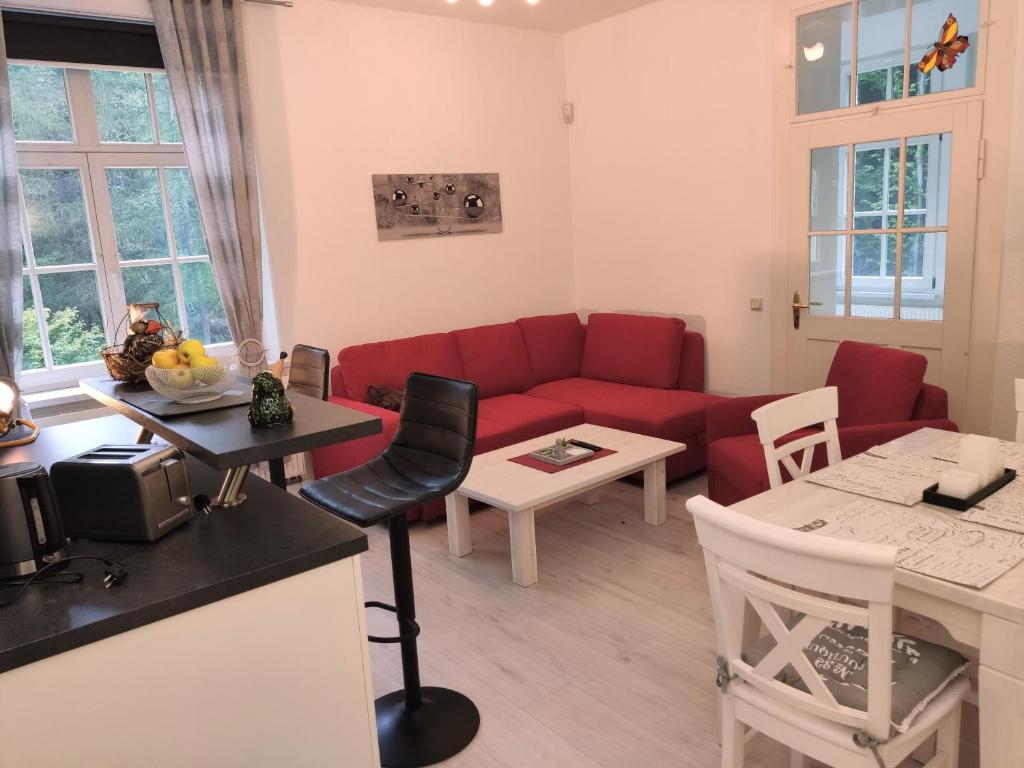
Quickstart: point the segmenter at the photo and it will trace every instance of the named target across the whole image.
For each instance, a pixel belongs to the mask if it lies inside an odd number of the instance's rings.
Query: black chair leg
[[[464,695],[444,688],[422,687],[420,681],[416,638],[415,634],[401,641],[404,688],[381,697],[375,703],[382,768],[419,768],[441,762],[457,754],[471,742],[479,729],[480,717],[476,706]],[[404,514],[389,519],[389,528],[396,608],[401,628],[416,620],[408,524]]]

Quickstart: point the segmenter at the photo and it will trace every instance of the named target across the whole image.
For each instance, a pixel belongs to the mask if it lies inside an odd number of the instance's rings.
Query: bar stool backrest
[[[328,351],[324,349],[298,344],[292,348],[287,390],[291,392],[295,392],[322,400],[327,400],[330,359]]]
[[[477,416],[477,387],[474,383],[413,372],[407,379],[397,432],[384,454],[385,460],[404,476],[443,495],[457,488],[463,481],[470,468],[474,452]]]

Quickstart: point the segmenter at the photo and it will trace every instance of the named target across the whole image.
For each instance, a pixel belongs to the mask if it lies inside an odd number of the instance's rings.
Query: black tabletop
[[[225,470],[376,434],[382,431],[381,420],[375,416],[296,393],[287,393],[294,409],[293,424],[267,429],[253,428],[248,421],[246,407],[237,407],[173,417],[156,417],[118,398],[120,393],[147,391],[148,385],[131,385],[114,382],[109,376],[82,380],[80,384],[84,392],[145,428],[218,470]]]
[[[102,563],[85,561],[71,565],[87,575],[83,584],[53,584],[32,586],[18,602],[0,609],[0,673],[129,630],[367,551],[366,537],[359,529],[268,483],[250,476],[247,482],[248,500],[243,506],[213,512],[209,518],[196,518],[151,545],[79,541],[69,543],[70,554],[94,555],[125,564],[130,575],[122,585],[104,590]],[[49,467],[52,463],[105,443],[132,443],[137,427],[119,415],[42,429],[38,442],[24,447],[0,449],[0,463],[34,461]],[[193,459],[187,461],[191,490],[214,495],[222,479],[214,470]]]

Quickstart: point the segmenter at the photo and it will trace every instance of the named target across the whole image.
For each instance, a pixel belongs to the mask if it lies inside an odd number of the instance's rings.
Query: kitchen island
[[[86,574],[81,584],[45,584],[31,587],[19,601],[0,610],[0,768],[184,766],[378,766],[359,556],[368,547],[362,531],[258,478],[249,477],[247,504],[197,517],[152,545],[77,540],[69,544],[69,555],[94,555],[126,565],[129,575],[123,584],[104,590],[102,563],[81,560],[70,567]],[[44,429],[35,444],[0,451],[0,464],[31,460],[47,466],[103,443],[133,443],[138,428],[122,417],[114,416]],[[192,493],[215,494],[221,480],[217,471],[189,457],[188,474]]]

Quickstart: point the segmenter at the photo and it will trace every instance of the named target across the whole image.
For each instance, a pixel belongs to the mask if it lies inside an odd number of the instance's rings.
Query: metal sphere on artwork
[[[444,185],[444,192],[449,195],[454,195],[456,192],[456,188],[454,184],[450,182]]]
[[[436,191],[432,192],[432,196],[435,201],[440,199],[440,193]]]
[[[400,189],[393,192],[392,197],[392,202],[395,207],[401,207],[407,204],[408,197],[406,192]]]
[[[407,176],[406,179],[407,179],[407,183],[411,184],[415,183],[415,177],[411,176]]]
[[[420,213],[420,206],[416,204],[414,204],[413,206],[412,204],[410,211],[412,215],[419,215]]]
[[[483,214],[485,205],[483,198],[475,194],[469,194],[464,199],[464,206],[467,215],[471,218],[477,218]]]

